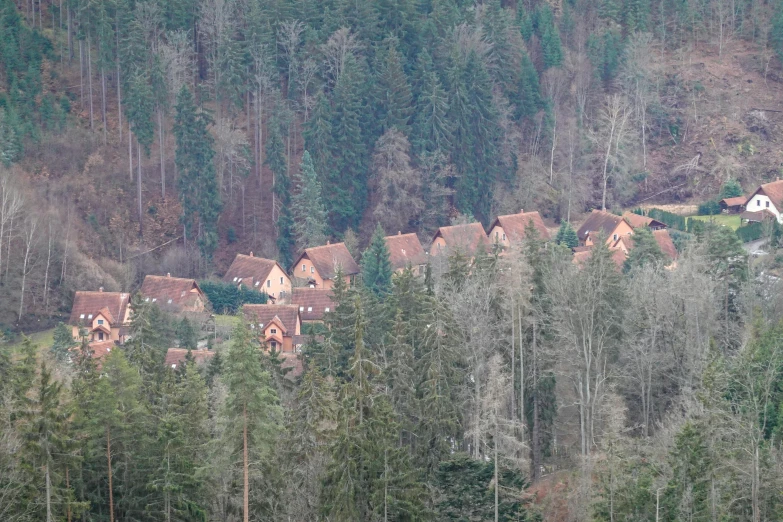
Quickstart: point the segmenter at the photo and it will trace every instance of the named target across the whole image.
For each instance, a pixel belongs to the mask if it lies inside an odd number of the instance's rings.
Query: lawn
[[[690,216],[690,218],[700,220],[700,221],[711,222],[729,227],[733,230],[738,229],[741,225],[740,214],[720,214],[718,215]]]
[[[39,349],[47,349],[51,347],[53,343],[54,328],[34,333],[28,335],[34,345],[38,345]],[[9,345],[12,351],[17,351],[22,347],[23,339],[20,335],[19,338]]]

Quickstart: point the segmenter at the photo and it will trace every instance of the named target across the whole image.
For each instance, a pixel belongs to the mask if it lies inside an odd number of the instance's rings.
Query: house
[[[341,267],[346,283],[350,283],[356,275],[360,274],[360,267],[353,258],[344,243],[332,244],[328,242],[326,245],[308,248],[301,254],[292,267],[292,272],[295,278],[302,280],[309,286],[316,288],[332,289],[334,282],[334,278],[339,267]]]
[[[654,230],[662,230],[668,227],[665,223],[662,222],[649,217],[630,212],[625,212],[621,217],[634,229],[645,227]]]
[[[777,219],[776,215],[768,209],[764,209],[759,211],[750,211],[748,210],[744,211],[740,214],[740,218],[741,222],[747,223],[758,222],[766,222]]]
[[[448,255],[454,251],[458,251],[465,255],[473,257],[480,247],[482,247],[489,252],[490,244],[483,227],[479,222],[466,224],[440,227],[436,232],[431,243],[430,250],[430,256],[438,256],[442,254]]]
[[[172,277],[169,272],[166,276],[147,275],[143,282],[140,293],[147,302],[155,302],[163,310],[174,313],[193,312],[197,313],[205,311],[206,296],[194,279]]]
[[[740,213],[744,210],[745,204],[748,198],[747,196],[738,196],[740,197],[725,198],[719,201],[719,205],[722,213],[727,214],[736,214]]]
[[[98,341],[89,343],[90,357],[95,363],[96,368],[100,370],[102,367],[103,360],[107,357],[113,348],[118,348],[114,341],[109,340],[107,341]],[[81,352],[81,346],[75,346],[70,349],[70,356],[71,360],[80,360]]]
[[[580,247],[579,249],[574,251],[572,261],[581,268],[590,258],[592,254],[592,248]],[[612,259],[619,271],[620,269],[621,271],[628,254],[621,249],[612,249]]]
[[[605,211],[597,210],[593,210],[586,220],[580,227],[577,232],[578,239],[581,245],[586,246],[592,246],[598,235],[603,235],[608,244],[615,242],[622,236],[631,235],[633,232],[633,227],[622,217]]]
[[[745,203],[745,210],[748,212],[758,212],[766,210],[772,213],[779,223],[783,223],[783,181],[778,180],[759,186],[747,199]]]
[[[532,226],[538,233],[539,239],[546,241],[551,241],[551,236],[540,215],[537,211],[529,212],[520,211],[520,213],[510,215],[498,216],[490,226],[489,239],[492,243],[507,249],[512,244],[519,244],[525,239],[528,228]]]
[[[283,352],[293,353],[296,348],[293,337],[301,335],[301,322],[297,305],[245,304],[242,309],[244,317],[252,329],[258,332],[260,340],[267,343],[270,348]]]
[[[166,354],[165,361],[165,366],[175,370],[181,366],[185,362],[187,354],[189,350],[185,348],[169,348]],[[196,350],[190,350],[191,354],[195,363],[200,366],[208,364],[216,352],[209,350],[200,349]]]
[[[124,342],[126,334],[126,327],[130,323],[129,294],[118,292],[104,292],[102,287],[97,291],[77,291],[74,297],[71,314],[68,323],[73,328],[73,337],[77,340],[81,338],[80,332],[83,328],[90,341],[113,341]]]
[[[332,293],[330,289],[302,287],[304,288],[294,288],[291,297],[291,303],[298,308],[300,319],[303,323],[323,322],[325,314],[334,310],[334,305]]]
[[[423,274],[428,261],[428,257],[418,237],[415,233],[401,234],[399,231],[398,234],[384,237],[389,254],[392,268],[395,272],[400,273],[410,266],[416,274]]]
[[[662,229],[660,230],[653,230],[652,233],[653,237],[661,250],[672,262],[677,260],[678,253],[674,244],[667,230]],[[615,250],[620,250],[627,256],[634,247],[634,243],[633,236],[629,236],[622,236],[610,246],[610,249]]]
[[[287,273],[277,261],[254,256],[252,251],[248,255],[238,254],[223,277],[224,282],[230,283],[266,292],[271,298],[285,300],[291,293],[291,281]]]

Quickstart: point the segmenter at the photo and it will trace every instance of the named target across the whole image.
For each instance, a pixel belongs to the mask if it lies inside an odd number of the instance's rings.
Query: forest
[[[585,263],[574,263],[568,238],[545,243],[535,236],[505,252],[456,253],[422,275],[392,273],[382,233],[416,232],[427,244],[438,226],[477,220],[485,226],[498,214],[534,209],[564,233],[593,207],[619,211],[648,203],[679,205],[713,199],[729,184],[747,190],[782,173],[779,140],[783,118],[783,1],[770,0],[0,0],[0,521],[400,521],[775,520],[782,517],[783,313],[778,229],[773,233],[766,261],[750,257],[733,230],[710,223],[676,237],[677,263],[667,267],[660,249],[644,235],[620,269],[601,240]],[[363,268],[354,285],[337,284],[322,333],[310,337],[300,354],[302,373],[296,378],[240,318],[208,364],[165,365],[166,349],[209,340],[209,331],[187,332],[159,307],[135,298],[128,342],[99,358],[58,325],[51,341],[36,342],[22,334],[52,328],[66,317],[75,290],[137,291],[145,275],[167,273],[207,280],[223,273],[236,252],[254,251],[289,268],[299,251],[331,240],[344,241]]]

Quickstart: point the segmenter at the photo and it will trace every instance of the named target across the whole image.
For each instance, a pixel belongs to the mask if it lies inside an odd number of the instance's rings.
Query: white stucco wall
[[[773,213],[776,217],[779,223],[783,223],[783,217],[779,211],[766,195],[755,194],[746,206],[746,211],[757,212],[766,209]]]

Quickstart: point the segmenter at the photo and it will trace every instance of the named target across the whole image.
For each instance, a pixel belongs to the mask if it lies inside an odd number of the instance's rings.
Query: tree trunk
[[[90,127],[90,131],[94,130],[94,122],[93,99],[92,72],[91,67],[91,49],[90,36],[88,32],[86,43],[88,63],[88,76],[89,98]]]
[[[66,508],[67,522],[72,522],[71,508],[70,503],[70,494],[66,501]],[[69,468],[66,466],[65,472],[66,490],[70,490],[69,472]]]
[[[128,140],[129,162],[129,179],[132,183],[134,177],[133,174],[132,151],[132,132],[130,128],[130,124],[129,123]]]
[[[51,504],[52,506],[51,480],[49,468],[48,464],[44,466],[45,473],[46,493],[46,522],[53,522]]]
[[[494,521],[499,522],[499,486],[498,459],[498,453],[497,444],[499,436],[498,427],[497,411],[496,410],[495,427],[495,439],[493,442],[494,464]]]
[[[25,240],[25,253],[23,261],[23,265],[20,298],[19,319],[17,320],[21,321],[23,313],[26,282],[26,277],[28,273],[29,259],[33,241],[35,236],[36,224],[34,220],[30,225],[30,230],[26,231]]]
[[[248,426],[247,409],[245,404],[243,411],[243,518],[244,522],[249,522],[249,473],[248,450]]]
[[[84,110],[84,64],[83,40],[79,39],[79,51],[80,65],[79,63],[80,71],[80,104],[81,110]]]
[[[157,112],[158,112],[159,140],[160,163],[161,181],[161,196],[165,199],[166,186],[165,165],[164,134],[164,130],[162,109],[160,107]]]
[[[103,135],[103,141],[104,147],[107,143],[107,124],[106,101],[106,78],[105,73],[103,68],[103,64],[101,64],[101,70],[102,96],[102,113]]]
[[[49,283],[49,274],[51,262],[52,244],[52,224],[50,219],[48,224],[49,232],[48,230],[47,253],[47,258],[44,279],[44,294],[43,298],[44,302],[44,309],[48,312]]]
[[[511,333],[511,387],[511,409],[512,413],[511,418],[515,420],[517,415],[516,404],[516,385],[515,381],[516,365],[515,336],[516,329],[515,327],[514,304],[512,297],[511,304],[511,324],[512,328]],[[520,345],[521,343],[521,332],[520,334]]]
[[[106,431],[107,451],[107,459],[108,481],[109,504],[109,508],[110,522],[114,522],[113,486],[112,465],[111,458],[111,440],[110,429],[107,425]]]
[[[117,95],[118,126],[119,128],[119,140],[121,144],[123,131],[122,122],[121,88],[120,73],[120,64],[119,51],[116,55]],[[116,20],[116,40],[117,50],[120,46],[119,35],[119,19]]]
[[[143,213],[142,206],[143,208],[142,199],[142,170],[141,163],[140,144],[137,138],[137,161],[138,183],[138,202],[139,224],[139,233],[140,237],[143,237]]]

